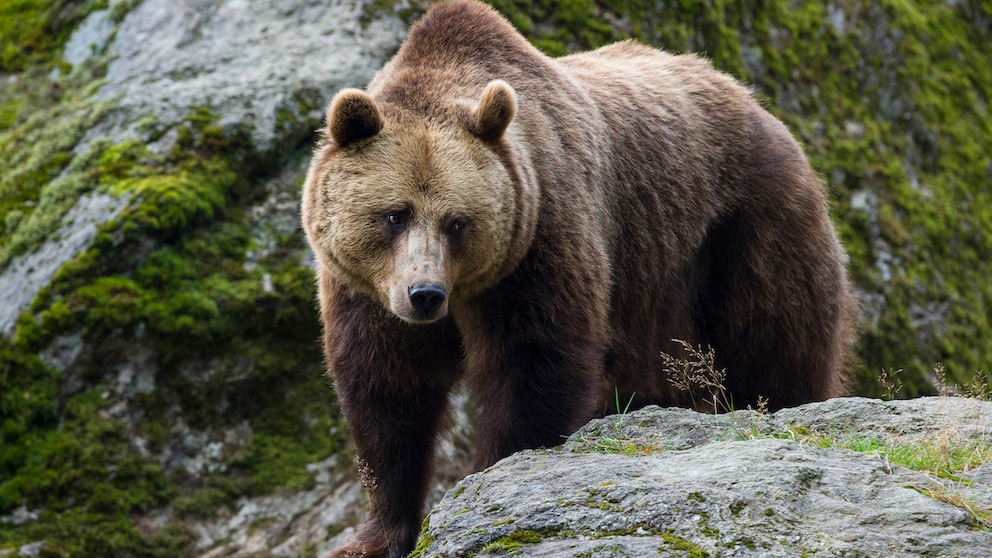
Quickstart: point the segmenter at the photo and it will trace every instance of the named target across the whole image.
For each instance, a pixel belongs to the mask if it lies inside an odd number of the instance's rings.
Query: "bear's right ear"
[[[335,96],[327,110],[326,118],[328,133],[338,147],[344,147],[356,141],[374,136],[380,132],[384,124],[381,113],[370,96],[362,90],[350,88],[341,91]]]
[[[472,133],[485,142],[495,142],[501,138],[514,117],[517,106],[517,101],[515,92],[509,84],[502,80],[494,80],[488,83],[481,96],[475,116],[475,122],[470,125]]]

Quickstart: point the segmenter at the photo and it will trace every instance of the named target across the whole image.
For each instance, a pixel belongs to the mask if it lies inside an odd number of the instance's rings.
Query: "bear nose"
[[[408,293],[411,304],[418,311],[425,315],[429,315],[443,303],[446,297],[446,293],[444,288],[438,285],[432,284],[419,284],[413,286],[408,289]]]

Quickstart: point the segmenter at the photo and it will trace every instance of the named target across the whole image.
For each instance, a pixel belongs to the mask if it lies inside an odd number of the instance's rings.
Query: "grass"
[[[715,364],[715,350],[710,346],[704,351],[701,346],[693,346],[682,339],[671,339],[682,346],[685,357],[676,357],[664,352],[661,355],[664,372],[672,385],[690,397],[693,407],[703,412],[721,413],[734,411],[733,397],[725,387],[726,369],[718,369]]]
[[[182,532],[166,531],[155,544],[138,535],[127,519],[154,504],[186,505],[191,514],[205,513],[244,494],[265,492],[284,480],[294,486],[307,485],[300,463],[330,449],[327,408],[307,409],[322,421],[306,429],[292,411],[307,406],[324,386],[313,365],[320,362],[312,311],[312,278],[289,265],[272,261],[276,295],[261,292],[257,276],[244,270],[243,253],[250,243],[237,207],[247,204],[235,182],[250,184],[235,157],[238,151],[200,109],[198,123],[146,123],[159,134],[180,125],[182,150],[170,160],[155,160],[133,145],[106,146],[104,151],[75,152],[75,145],[106,108],[88,103],[103,70],[96,66],[87,84],[48,79],[71,28],[106,1],[52,2],[13,0],[0,2],[0,73],[19,77],[0,85],[0,265],[32,249],[53,232],[72,201],[92,188],[141,191],[145,198],[64,270],[23,321],[17,341],[0,340],[0,514],[23,504],[40,510],[50,498],[65,496],[78,504],[51,512],[32,528],[0,528],[0,546],[47,538],[42,556],[182,555]],[[649,3],[500,0],[492,3],[551,55],[596,46],[630,34],[673,51],[704,51],[719,68],[743,77],[802,140],[816,168],[829,179],[840,232],[851,256],[853,277],[866,292],[882,295],[887,311],[868,327],[860,352],[869,379],[859,377],[861,393],[880,363],[906,363],[906,372],[890,396],[914,396],[932,389],[924,379],[929,363],[943,358],[954,381],[989,358],[990,237],[982,234],[992,222],[987,173],[992,71],[987,63],[992,45],[976,22],[987,21],[990,9],[982,3],[890,2],[880,5],[883,20],[865,11],[856,16],[880,29],[901,30],[880,40],[893,43],[892,55],[862,56],[872,35],[861,26],[832,31],[820,3],[764,2],[758,10],[693,0]],[[61,374],[45,366],[35,353],[55,336],[84,327],[89,343],[154,337],[162,354],[161,393],[137,402],[153,418],[180,400],[184,417],[195,427],[249,418],[259,435],[231,465],[243,478],[211,481],[191,494],[176,494],[174,482],[125,451],[129,434],[92,395],[103,389],[90,369],[84,393],[65,395]],[[259,365],[249,382],[223,371],[205,385],[195,385],[173,372],[211,352],[218,358],[243,353]],[[598,451],[635,455],[658,451],[623,440],[619,394],[617,426],[603,438]],[[918,328],[909,308],[948,308],[935,331]],[[699,403],[729,412],[734,403],[697,384]],[[850,206],[851,194],[869,191],[878,201],[878,216]],[[903,91],[910,120],[882,105],[888,90]],[[163,423],[153,420],[140,426],[155,444],[168,440]],[[210,402],[225,398],[245,404],[222,417]],[[989,400],[988,378],[977,375],[968,392]],[[890,279],[878,271],[886,251],[897,256]],[[114,22],[137,1],[115,2]],[[622,30],[607,26],[613,15],[630,25]],[[921,467],[944,458],[915,456]],[[287,381],[313,389],[283,390]],[[756,64],[744,63],[747,52],[760,57]],[[863,83],[869,75],[881,79],[881,86]],[[111,486],[107,471],[123,470]],[[850,21],[854,4],[843,4]],[[78,444],[104,451],[81,451]]]
[[[986,437],[979,439],[963,440],[955,437],[952,430],[944,429],[935,436],[918,440],[907,440],[896,437],[885,441],[872,437],[859,435],[843,436],[826,436],[793,430],[788,435],[800,443],[818,447],[834,447],[862,453],[872,454],[885,461],[887,467],[894,465],[924,473],[930,481],[926,486],[914,485],[910,487],[936,500],[962,508],[969,513],[976,527],[992,532],[992,508],[977,502],[965,494],[963,489],[972,484],[960,474],[992,461],[992,438]]]
[[[578,451],[594,453],[627,455],[632,457],[650,455],[661,450],[656,444],[646,444],[625,434],[622,429],[635,394],[631,395],[625,406],[621,409],[620,404],[619,391],[615,388],[615,402],[617,413],[613,423],[608,434],[599,436],[591,435],[587,436],[583,435],[579,439],[582,448]]]
[[[975,370],[971,378],[963,385],[956,384],[949,382],[943,363],[936,362],[929,375],[929,380],[935,387],[937,394],[942,397],[964,397],[987,401],[992,401],[992,388],[990,388],[990,375],[981,369]],[[883,389],[882,398],[888,400],[898,399],[903,393],[903,383],[901,379],[902,369],[890,370],[882,369],[879,374],[877,380]]]

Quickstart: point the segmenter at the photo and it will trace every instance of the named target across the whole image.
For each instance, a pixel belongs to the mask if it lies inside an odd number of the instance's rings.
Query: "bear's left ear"
[[[470,131],[484,142],[495,142],[501,138],[515,115],[517,102],[515,92],[509,84],[502,80],[495,80],[489,82],[482,94],[475,116],[475,120],[470,126]]]
[[[329,135],[339,147],[344,147],[353,142],[373,136],[380,132],[384,124],[382,116],[374,101],[362,90],[350,88],[341,91],[335,96],[327,110],[326,118]]]

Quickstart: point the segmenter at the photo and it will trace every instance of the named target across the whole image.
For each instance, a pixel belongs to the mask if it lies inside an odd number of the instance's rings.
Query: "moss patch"
[[[34,249],[58,229],[62,217],[83,194],[93,189],[94,183],[86,171],[100,155],[99,146],[74,156],[73,151],[81,137],[104,116],[110,107],[107,103],[90,101],[88,97],[95,92],[94,73],[90,70],[56,82],[37,72],[29,72],[15,82],[0,81],[0,96],[10,99],[4,102],[8,113],[0,116],[0,160],[6,161],[0,173],[0,271],[6,266],[12,257]]]
[[[35,0],[2,0],[0,4],[0,72],[12,72],[21,71],[34,64],[42,64],[51,63],[53,56],[68,39],[73,29],[92,11],[107,7],[107,0],[61,1]]]
[[[422,558],[426,556],[427,549],[434,543],[434,540],[429,533],[429,527],[430,513],[422,522],[421,531],[414,549],[410,554],[408,558]]]
[[[487,553],[508,552],[529,545],[540,543],[542,539],[542,533],[532,530],[519,530],[512,532],[508,535],[486,544],[479,551],[479,553]]]
[[[304,489],[314,481],[307,465],[327,458],[340,448],[344,433],[321,367],[312,272],[300,264],[301,236],[281,235],[275,247],[249,265],[245,256],[256,246],[244,211],[266,194],[258,188],[267,172],[243,132],[223,133],[208,109],[196,106],[181,123],[150,125],[149,134],[171,127],[178,138],[172,152],[157,157],[136,140],[115,144],[97,141],[84,155],[70,155],[84,130],[100,117],[101,108],[83,103],[82,111],[62,97],[53,99],[48,115],[74,114],[76,119],[57,126],[41,116],[26,116],[0,136],[0,149],[19,154],[4,172],[0,209],[12,232],[4,236],[0,251],[4,258],[30,249],[57,228],[59,218],[86,190],[128,196],[130,203],[117,218],[101,227],[89,249],[65,265],[20,318],[14,339],[0,341],[0,516],[23,507],[38,519],[0,531],[0,549],[42,540],[44,556],[187,556],[190,535],[181,520],[207,518],[239,497],[265,494],[277,488]],[[247,440],[222,457],[218,471],[192,477],[181,469],[166,471],[157,465],[157,456],[169,451],[169,429],[178,415],[190,429],[223,429],[246,423]],[[115,368],[135,347],[148,352],[155,374],[153,391],[131,396],[124,412],[113,406]],[[36,354],[59,336],[80,334],[90,349],[76,365],[72,381],[46,366]],[[143,515],[171,506],[174,521],[164,528],[139,527]],[[40,138],[52,145],[24,155],[18,149]]]
[[[710,555],[701,548],[688,540],[668,532],[660,534],[665,544],[659,547],[659,552],[668,552],[673,550],[683,552],[691,558],[704,558]]]

